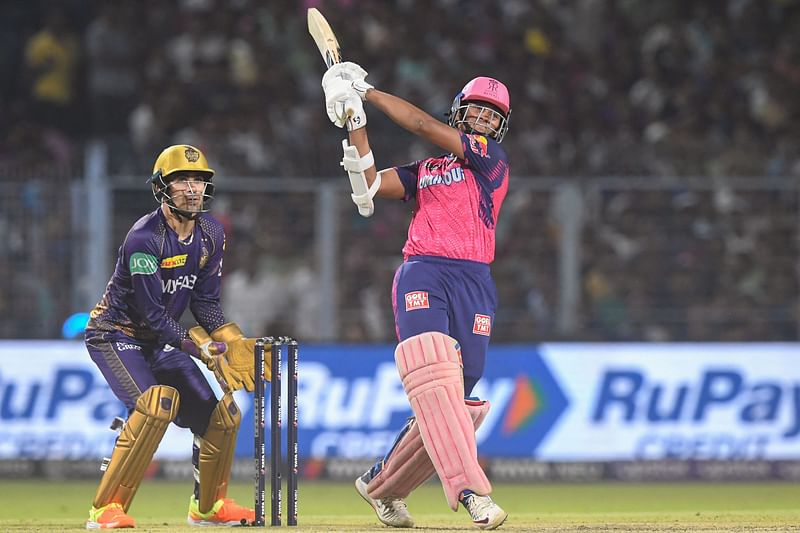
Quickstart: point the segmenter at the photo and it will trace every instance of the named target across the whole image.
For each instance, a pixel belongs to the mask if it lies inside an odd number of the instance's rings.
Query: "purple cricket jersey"
[[[138,220],[128,233],[119,251],[115,270],[100,301],[92,311],[87,329],[108,332],[120,332],[141,342],[168,344],[179,348],[181,340],[187,337],[187,332],[178,322],[188,305],[200,325],[210,332],[224,324],[224,315],[219,304],[223,253],[225,242],[224,230],[220,222],[208,214],[201,214],[197,219],[192,235],[184,241],[179,240],[177,235],[167,224],[165,217],[160,208]]]
[[[212,389],[194,360],[181,349],[181,340],[187,337],[187,331],[178,322],[188,305],[199,324],[209,333],[224,324],[224,316],[219,303],[222,261],[225,239],[223,226],[209,214],[200,214],[190,237],[181,242],[159,208],[138,220],[128,233],[119,251],[116,267],[103,296],[91,313],[86,332],[86,345],[90,355],[106,379],[111,389],[130,411],[144,391],[157,384],[171,386],[179,392],[180,405],[175,424],[190,428],[195,435],[204,435],[217,400]]]

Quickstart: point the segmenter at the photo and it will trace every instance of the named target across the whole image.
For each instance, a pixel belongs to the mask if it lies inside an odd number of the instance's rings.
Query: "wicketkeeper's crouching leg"
[[[243,525],[252,523],[255,518],[253,509],[242,507],[226,497],[229,480],[235,449],[237,435],[241,420],[241,413],[233,398],[231,393],[226,393],[212,412],[208,428],[202,437],[195,436],[193,459],[195,466],[196,489],[190,500],[190,507],[187,520],[190,525]]]
[[[89,520],[86,525],[87,529],[134,527],[134,521],[127,512],[151,460],[170,422],[175,419],[179,408],[179,395],[177,390],[169,386],[157,385],[149,388],[137,399],[134,410],[124,425],[115,446],[94,498]]]

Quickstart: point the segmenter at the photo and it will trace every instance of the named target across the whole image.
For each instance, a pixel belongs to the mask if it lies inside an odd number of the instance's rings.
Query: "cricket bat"
[[[325,18],[317,8],[309,8],[307,12],[308,28],[310,34],[314,40],[327,67],[329,68],[334,64],[341,62],[341,54],[338,41],[333,31]]]

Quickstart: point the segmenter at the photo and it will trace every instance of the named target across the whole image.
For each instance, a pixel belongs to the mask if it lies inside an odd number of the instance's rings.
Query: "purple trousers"
[[[87,330],[85,340],[89,354],[102,373],[113,392],[125,405],[130,413],[140,395],[150,387],[156,385],[165,385],[175,388],[179,393],[180,406],[175,422],[178,426],[191,429],[193,434],[203,436],[207,429],[210,417],[218,402],[214,392],[194,360],[187,354],[171,346],[145,343],[118,332],[113,333]]]
[[[397,334],[400,341],[428,331],[437,331],[451,336],[459,342],[462,354],[465,396],[470,396],[472,389],[483,374],[489,342],[497,304],[496,288],[488,265],[471,261],[425,256],[412,256],[400,266],[395,275],[393,287],[393,304]]]

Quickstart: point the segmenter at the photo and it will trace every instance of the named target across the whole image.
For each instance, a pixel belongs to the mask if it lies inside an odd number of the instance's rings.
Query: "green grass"
[[[696,483],[676,484],[496,484],[493,498],[511,514],[500,530],[591,533],[605,531],[616,532],[723,532],[800,531],[800,485],[785,483],[717,484]],[[0,531],[82,531],[96,486],[95,482],[2,480],[0,484]],[[301,482],[299,508],[300,514],[298,532],[345,531],[387,531],[349,484],[337,483]],[[142,485],[129,513],[137,520],[138,531],[198,531],[186,525],[185,520],[191,483],[149,481]],[[417,490],[407,501],[416,521],[418,531],[456,531],[473,529],[464,509],[455,514],[448,509],[439,484],[429,483]],[[252,503],[252,485],[235,484],[229,494],[241,503]],[[230,531],[226,528],[205,528],[204,531]]]

